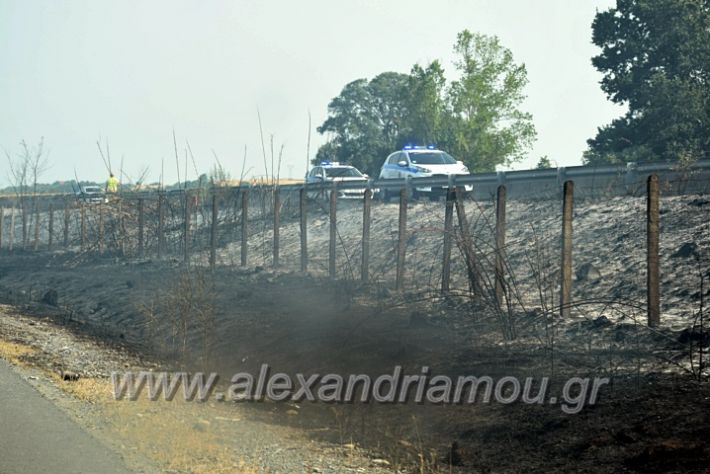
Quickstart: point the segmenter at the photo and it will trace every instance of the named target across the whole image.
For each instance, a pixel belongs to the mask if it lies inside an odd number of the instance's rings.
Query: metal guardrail
[[[367,182],[353,181],[314,183],[299,183],[278,185],[279,189],[286,192],[294,192],[306,188],[315,192],[335,189],[342,190],[369,188],[374,190],[431,187],[442,188],[471,185],[494,185],[549,181],[560,186],[567,180],[574,180],[578,178],[598,178],[602,180],[612,178],[621,178],[625,184],[632,183],[640,177],[649,174],[684,174],[696,172],[707,173],[710,187],[710,160],[702,160],[683,167],[677,163],[661,163],[657,162],[637,163],[628,163],[624,165],[591,167],[587,166],[579,166],[529,170],[507,171],[448,176],[383,180],[371,178]],[[161,192],[154,190],[122,192],[121,196],[136,198],[150,198],[156,196]],[[224,190],[259,189],[267,189],[275,186],[271,184],[258,184],[219,188]],[[185,189],[164,190],[164,195],[181,195],[185,193]],[[72,192],[67,194],[53,194],[57,198],[73,196]],[[196,192],[196,188],[186,190]]]
[[[633,177],[634,179],[640,175],[655,173],[685,173],[697,171],[710,171],[710,160],[702,160],[685,167],[680,166],[676,163],[630,163],[626,165],[595,167],[582,166],[566,167],[536,170],[505,171],[464,175],[453,175],[445,177],[432,177],[388,180],[372,179],[368,180],[367,187],[374,189],[399,189],[403,187],[446,187],[459,185],[504,184],[527,181],[549,180],[557,182],[561,185],[564,181],[585,177],[611,178],[616,177]],[[328,182],[320,184],[294,184],[279,186],[283,190],[299,190],[305,186],[309,189],[318,190],[332,189],[334,183]],[[334,184],[337,189],[363,189],[363,182],[338,182]]]

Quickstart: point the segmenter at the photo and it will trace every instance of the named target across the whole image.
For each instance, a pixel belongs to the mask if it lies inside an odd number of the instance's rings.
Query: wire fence
[[[475,295],[486,300],[502,317],[511,310],[568,315],[579,302],[602,298],[635,301],[645,309],[649,325],[659,324],[655,317],[662,312],[665,321],[685,321],[707,262],[708,251],[707,174],[687,172],[661,176],[638,174],[604,181],[594,175],[537,187],[529,183],[527,196],[521,191],[522,182],[475,186],[467,193],[464,186],[440,186],[441,196],[425,200],[419,183],[392,183],[392,192],[400,194],[398,202],[381,202],[381,191],[370,183],[351,199],[339,199],[338,187],[292,185],[202,189],[173,192],[110,195],[108,202],[86,203],[71,196],[25,197],[3,201],[0,216],[0,253],[44,252],[68,254],[77,265],[97,258],[134,259],[164,259],[190,266],[264,268],[298,272],[415,293]],[[659,249],[648,239],[658,225]],[[660,198],[660,209],[652,211],[647,203]],[[566,215],[562,209],[566,196],[571,207]],[[563,183],[571,183],[569,195],[563,193]],[[585,309],[592,316],[596,310]]]

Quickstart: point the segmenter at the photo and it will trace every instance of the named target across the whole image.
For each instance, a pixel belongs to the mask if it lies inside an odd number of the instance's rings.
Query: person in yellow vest
[[[111,173],[110,172],[110,176],[107,182],[106,187],[106,191],[109,193],[116,193],[118,192],[119,182],[118,178],[117,178]]]

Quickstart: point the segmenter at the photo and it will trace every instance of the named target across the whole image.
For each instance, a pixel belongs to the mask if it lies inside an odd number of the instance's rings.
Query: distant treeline
[[[65,194],[74,192],[77,188],[76,181],[71,180],[69,181],[56,181],[52,183],[37,183],[36,188],[36,194]],[[12,195],[18,193],[14,186],[7,186],[7,187],[0,189],[0,195]],[[91,181],[81,181],[81,186],[104,186],[106,183],[99,183]]]
[[[80,181],[78,186],[76,180],[67,180],[65,181],[56,181],[52,183],[37,183],[35,190],[36,194],[69,194],[74,193],[79,190],[79,186],[98,186],[104,189],[106,182],[84,181]],[[201,179],[184,182],[165,185],[165,190],[188,189],[196,189],[207,184],[207,180],[203,178]],[[123,191],[158,190],[160,186],[158,182],[155,183],[145,184],[139,186],[129,183],[123,183],[120,189]],[[12,186],[8,186],[4,188],[0,188],[0,196],[10,196],[19,194],[18,190]]]

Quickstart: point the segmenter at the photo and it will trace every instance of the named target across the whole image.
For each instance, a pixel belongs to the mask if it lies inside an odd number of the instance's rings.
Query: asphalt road
[[[100,474],[129,473],[120,457],[101,444],[72,420],[67,415],[45,398],[10,368],[6,362],[0,359],[0,474],[31,473],[75,474],[82,473]]]

